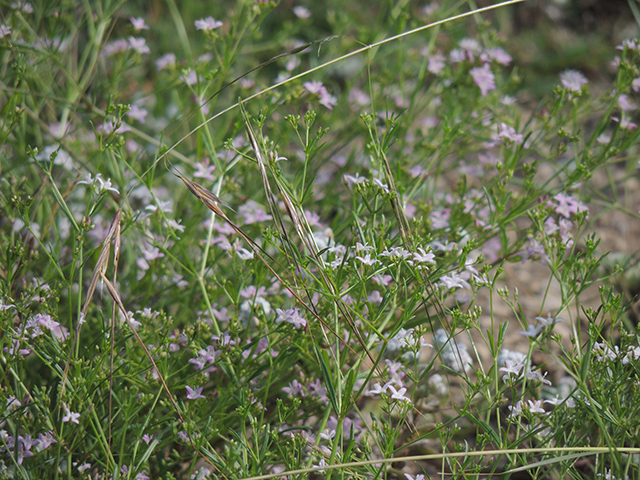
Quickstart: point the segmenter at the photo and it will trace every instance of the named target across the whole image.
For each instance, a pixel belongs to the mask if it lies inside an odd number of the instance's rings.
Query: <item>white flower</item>
[[[381,263],[376,259],[372,259],[369,253],[368,253],[364,256],[366,257],[356,256],[356,258],[366,265],[371,266],[376,265],[374,264]]]
[[[146,40],[143,38],[130,36],[128,40],[129,47],[133,50],[140,54],[147,54],[152,53],[150,49],[146,44]]]
[[[577,93],[581,92],[583,86],[588,82],[586,78],[579,72],[575,70],[564,70],[560,75],[560,80],[564,87],[573,92]]]
[[[240,259],[245,260],[249,260],[253,258],[254,258],[254,253],[244,248],[240,247],[236,252],[237,255]]]
[[[503,381],[506,382],[510,379],[509,375],[513,375],[517,378],[520,374],[520,373],[524,367],[524,363],[518,363],[516,364],[510,360],[507,359],[505,362],[505,366],[500,368],[499,371],[507,372],[503,377]]]
[[[542,407],[542,400],[538,400],[534,401],[528,400],[528,406],[529,410],[533,413],[546,413],[544,409]]]
[[[413,257],[414,261],[422,263],[435,263],[435,254],[434,254],[430,252],[426,252],[422,247],[418,248],[418,252],[413,252]]]
[[[367,395],[378,395],[386,392],[387,388],[388,388],[388,384],[385,384],[383,388],[379,383],[375,383],[372,390],[367,391]]]
[[[334,430],[325,429],[324,432],[320,433],[320,437],[325,440],[330,440],[334,438],[336,434],[336,431]]]
[[[322,458],[317,465],[313,465],[313,468],[317,468],[316,472],[317,471],[319,473],[324,473],[325,471],[324,469],[320,469],[319,467],[323,467],[328,465],[327,464],[324,459],[325,458]]]
[[[11,26],[0,24],[0,39],[4,38],[8,35],[11,34],[12,28]]]
[[[135,30],[149,30],[149,26],[147,25],[142,17],[134,18],[136,17],[132,17],[131,16],[130,21],[132,25]]]
[[[85,180],[79,181],[78,184],[86,184],[92,186],[96,194],[100,194],[109,191],[119,194],[119,190],[113,186],[109,177],[106,181],[102,179],[102,174],[98,173],[94,179],[90,173],[86,175]]]
[[[398,390],[397,390],[392,386],[394,385],[389,385],[388,387],[392,394],[391,398],[397,400],[409,403],[411,403],[411,400],[407,397],[404,396],[404,392],[405,394],[407,390],[404,386]]]
[[[311,16],[311,12],[306,8],[302,6],[297,6],[292,9],[294,14],[299,18],[305,20],[303,19],[307,19]]]
[[[79,413],[71,412],[69,408],[65,405],[64,407],[65,413],[64,417],[62,418],[62,422],[65,423],[70,422],[74,423],[79,424],[79,419],[80,415]]]
[[[418,474],[414,477],[411,475],[407,473],[404,474],[407,479],[408,480],[424,480],[425,476],[422,474]]]
[[[532,380],[538,380],[547,385],[552,385],[551,381],[550,381],[545,378],[547,374],[547,372],[546,371],[544,376],[539,373],[541,372],[535,371],[533,372],[528,372],[527,375],[527,379]]]
[[[520,335],[529,336],[527,337],[535,338],[540,332],[544,327],[544,325],[542,325],[534,326],[533,324],[529,324],[527,325],[527,329],[528,330],[519,332]]]
[[[208,32],[218,28],[222,26],[223,22],[215,20],[213,17],[209,16],[208,18],[196,20],[194,23],[197,30],[202,30]]]

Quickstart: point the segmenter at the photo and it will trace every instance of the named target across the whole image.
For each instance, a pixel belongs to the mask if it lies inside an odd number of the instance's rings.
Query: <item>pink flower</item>
[[[486,50],[487,56],[491,59],[502,65],[506,66],[510,64],[512,60],[512,57],[500,47],[496,47],[498,48],[494,48]]]
[[[149,26],[147,25],[142,17],[136,18],[132,17],[131,16],[130,21],[134,29],[138,31],[143,30],[149,30]]]
[[[55,338],[60,341],[64,341],[68,337],[69,333],[67,328],[61,326],[58,322],[54,321],[50,315],[46,314],[36,314],[33,318],[34,322],[50,330],[50,331]]]
[[[176,55],[172,53],[168,53],[157,59],[155,63],[156,65],[156,69],[159,71],[169,67],[174,66],[177,60]]]
[[[506,139],[516,144],[521,144],[523,141],[523,134],[517,134],[515,129],[503,122],[502,122],[500,126],[498,134],[494,137],[494,141],[498,144],[502,143],[502,139]]]
[[[404,386],[398,390],[395,389],[393,385],[389,385],[388,388],[391,392],[392,393],[391,398],[397,400],[405,402],[411,403],[411,401],[408,397],[404,396],[407,390]]]
[[[58,442],[53,436],[52,430],[44,434],[40,433],[38,436],[37,443],[35,447],[38,452],[40,452],[46,449],[51,445]]]
[[[317,94],[319,97],[320,103],[330,110],[337,104],[337,99],[327,91],[326,87],[319,81],[312,81],[306,82],[303,85],[308,92],[312,94]]]
[[[527,401],[529,405],[529,410],[533,413],[546,413],[544,409],[542,407],[542,400],[530,401],[532,400],[527,400]]]
[[[546,372],[544,376],[539,373],[541,372],[535,371],[532,372],[528,372],[527,375],[527,379],[532,380],[536,380],[540,381],[544,384],[551,386],[552,384],[550,381],[545,378],[546,376]]]
[[[102,55],[107,56],[113,55],[122,52],[127,51],[130,47],[129,43],[124,39],[117,39],[113,41],[106,44],[103,50]]]
[[[545,221],[544,226],[545,226],[544,230],[546,235],[552,235],[557,232],[559,228],[554,218],[552,217],[548,217]]]
[[[528,330],[519,332],[519,334],[533,338],[535,338],[540,332],[544,327],[544,325],[540,325],[536,326],[533,324],[529,324],[527,325],[527,329]]]
[[[640,47],[637,41],[632,39],[625,39],[621,44],[616,47],[617,50],[623,50],[626,48],[632,50],[636,50]]]
[[[262,206],[253,200],[249,200],[243,205],[238,208],[238,213],[244,217],[244,223],[245,225],[267,221],[272,219],[273,217],[264,210]]]
[[[427,70],[435,75],[439,75],[441,71],[445,68],[446,64],[446,57],[441,54],[435,54],[429,58],[428,64],[427,66]]]
[[[143,249],[141,250],[144,257],[146,261],[152,261],[156,259],[164,257],[165,255],[161,252],[160,251],[158,247],[149,247],[149,249]]]
[[[421,177],[422,176],[426,176],[427,174],[426,170],[420,165],[415,165],[409,169],[408,172],[413,178]]]
[[[202,398],[207,398],[203,395],[201,395],[203,388],[202,386],[197,388],[193,388],[187,385],[186,387],[187,393],[187,399],[194,400]]]
[[[559,322],[563,322],[565,321],[561,318],[555,318],[548,314],[548,318],[544,318],[539,316],[535,318],[538,321],[543,324],[547,326],[551,325],[552,326]]]
[[[149,112],[145,109],[143,109],[134,104],[135,105],[131,105],[129,112],[127,112],[127,116],[144,124],[145,122],[145,118]]]
[[[620,122],[620,126],[622,129],[629,130],[634,130],[637,128],[637,124],[634,123],[623,117],[622,119],[621,119],[617,117],[613,116],[611,117],[613,121]]]
[[[618,100],[618,103],[622,111],[631,111],[636,109],[637,105],[630,101],[629,96],[625,94],[621,94]]]
[[[505,366],[500,368],[499,371],[500,371],[517,376],[519,375],[521,371],[524,367],[524,363],[517,363],[517,364],[512,361],[507,359],[505,362]]]
[[[206,350],[202,348],[198,353],[197,357],[189,359],[188,362],[193,364],[196,370],[202,370],[206,364],[212,364],[216,361],[216,356],[222,352],[219,350],[215,350],[213,346],[209,345]]]
[[[576,200],[570,195],[559,193],[554,196],[554,200],[558,202],[555,207],[555,211],[560,214],[567,218],[571,218],[571,215],[583,212],[589,209],[583,204]]]
[[[302,327],[306,326],[307,322],[305,318],[301,314],[300,310],[296,306],[296,308],[284,310],[277,308],[276,309],[277,316],[276,323],[285,322],[289,323],[293,325],[298,329]]]
[[[305,82],[303,85],[308,92],[314,94],[319,94],[324,87],[322,83],[322,82],[313,80],[315,81]]]
[[[363,183],[367,181],[367,177],[363,177],[356,173],[356,175],[355,176],[349,175],[344,175],[344,179],[346,182],[348,187],[350,188],[355,184],[359,184]]]
[[[202,30],[208,32],[218,28],[222,26],[223,22],[215,20],[213,17],[209,16],[208,18],[196,20],[194,23],[197,30]]]
[[[327,108],[327,109],[332,110],[333,106],[337,105],[337,98],[334,96],[328,93],[329,92],[325,89],[324,91],[320,93],[320,103]]]
[[[12,27],[7,25],[0,24],[0,39],[4,38],[8,35],[10,35],[12,31]]]
[[[445,209],[441,211],[435,210],[431,213],[429,218],[432,223],[432,229],[443,229],[449,226],[450,209]]]
[[[286,393],[291,396],[304,396],[304,391],[303,386],[298,380],[294,379],[287,387],[283,387],[282,390]]]
[[[518,401],[514,406],[507,406],[511,413],[508,417],[509,418],[513,418],[519,416],[522,412],[522,401]]]
[[[150,48],[146,44],[146,40],[143,38],[129,37],[128,42],[130,48],[134,50],[138,53],[142,55],[143,54],[148,54],[151,52]]]
[[[408,480],[424,480],[425,476],[426,475],[421,474],[417,474],[415,477],[415,478],[411,475],[407,473],[404,474],[407,479]]]
[[[569,90],[577,93],[581,92],[583,86],[588,82],[586,78],[581,73],[576,70],[570,70],[572,69],[563,71],[560,75],[560,79],[563,86]]]
[[[311,14],[311,12],[306,8],[302,6],[297,6],[292,8],[292,10],[295,15],[299,18],[304,20],[310,18]]]
[[[485,64],[481,67],[476,67],[470,70],[469,74],[470,73],[473,79],[474,83],[480,88],[482,96],[486,96],[488,92],[496,89],[495,81],[495,77],[490,68],[489,64]]]
[[[388,286],[394,278],[390,275],[375,274],[372,278],[373,281],[378,284],[382,286]]]
[[[193,175],[193,176],[197,178],[201,178],[214,182],[215,178],[212,173],[215,169],[215,165],[210,163],[210,159],[205,157],[204,162],[196,162],[196,170]]]

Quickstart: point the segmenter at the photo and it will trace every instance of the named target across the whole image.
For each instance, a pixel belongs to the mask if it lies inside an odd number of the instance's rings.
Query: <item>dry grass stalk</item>
[[[274,276],[291,294],[300,304],[307,311],[314,317],[349,349],[352,353],[357,354],[347,342],[315,312],[315,310],[302,300],[297,291],[292,286],[288,284],[265,258],[266,257],[277,266],[283,269],[285,268],[281,265],[252,240],[245,232],[227,217],[217,204],[221,202],[216,195],[200,185],[175,172],[173,173],[183,181],[192,194],[218,215],[243,239],[260,260]]]
[[[120,218],[122,209],[119,209],[116,214],[106,234],[98,259],[94,268],[87,292],[86,298],[81,311],[75,331],[71,349],[65,367],[62,379],[59,397],[62,399],[66,386],[71,361],[76,349],[81,328],[85,321],[89,306],[99,280],[106,271],[109,260],[111,248],[111,242],[117,231],[119,240],[120,226]],[[119,245],[118,247],[118,257],[119,255]]]

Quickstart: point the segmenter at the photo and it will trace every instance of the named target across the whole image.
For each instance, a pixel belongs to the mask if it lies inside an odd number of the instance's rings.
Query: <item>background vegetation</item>
[[[637,7],[634,2],[524,2],[441,21],[488,5],[469,1],[413,2],[197,2],[104,0],[93,2],[15,2],[0,8],[0,478],[319,478],[640,478],[640,398],[637,294],[640,290],[637,102],[640,83]]]

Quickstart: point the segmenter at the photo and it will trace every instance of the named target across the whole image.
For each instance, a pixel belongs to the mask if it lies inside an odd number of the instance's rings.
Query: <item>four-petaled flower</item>
[[[423,248],[419,247],[417,252],[413,252],[413,257],[414,261],[422,263],[435,263],[435,254],[434,254],[430,252],[426,252]]]
[[[320,433],[320,437],[325,440],[330,440],[334,438],[336,434],[336,431],[334,430],[325,429],[324,432]]]
[[[69,408],[66,405],[64,406],[65,414],[62,419],[62,422],[65,423],[70,422],[74,423],[79,424],[79,419],[80,415],[79,413],[71,412]]]
[[[439,285],[444,286],[448,289],[455,288],[471,288],[468,282],[455,273],[453,273],[449,276],[444,276],[440,277],[440,281]]]
[[[515,144],[521,144],[524,138],[522,134],[517,134],[515,128],[512,127],[503,122],[502,122],[500,126],[499,131],[496,139],[497,143],[501,143],[503,139],[513,142]]]
[[[388,387],[392,394],[391,397],[393,399],[405,402],[411,403],[411,400],[407,397],[403,396],[407,390],[404,386],[398,390],[392,385],[389,385]]]
[[[376,259],[371,257],[369,253],[367,253],[364,257],[358,256],[356,256],[356,259],[360,260],[363,264],[370,266],[372,266],[378,263],[381,263]]]
[[[375,383],[372,390],[367,391],[367,395],[378,395],[386,392],[387,388],[390,385],[386,384],[382,387],[379,383]]]
[[[206,398],[205,396],[200,393],[203,391],[203,387],[193,388],[187,385],[186,387],[187,393],[187,399],[194,400],[202,398]]]
[[[302,315],[299,309],[296,306],[296,308],[284,310],[276,308],[277,317],[276,319],[276,323],[285,322],[289,323],[293,325],[298,329],[306,326],[307,322],[306,320]]]
[[[138,31],[143,30],[148,30],[149,26],[147,25],[142,17],[136,18],[131,16],[130,21],[134,29]]]
[[[505,366],[500,368],[499,371],[500,371],[517,376],[519,375],[521,371],[524,367],[523,363],[516,363],[510,360],[506,360],[505,362]]]
[[[194,23],[197,30],[202,30],[206,32],[209,32],[222,26],[223,22],[214,19],[213,17],[209,16],[208,18],[196,20]]]
[[[542,407],[542,400],[538,400],[532,401],[533,400],[528,400],[528,405],[530,412],[535,413],[546,413],[544,409]]]
[[[540,332],[544,327],[544,325],[540,325],[536,326],[533,324],[529,324],[527,325],[527,329],[528,330],[519,332],[519,334],[533,338],[535,338]]]
[[[539,316],[534,318],[538,321],[543,324],[547,326],[552,325],[554,325],[559,322],[565,321],[561,318],[555,318],[548,314],[548,315],[547,319]]]
[[[539,373],[541,372],[535,371],[531,372],[527,372],[527,379],[534,380],[538,380],[547,385],[553,385],[550,381],[545,378],[547,374],[546,372],[544,376]]]

